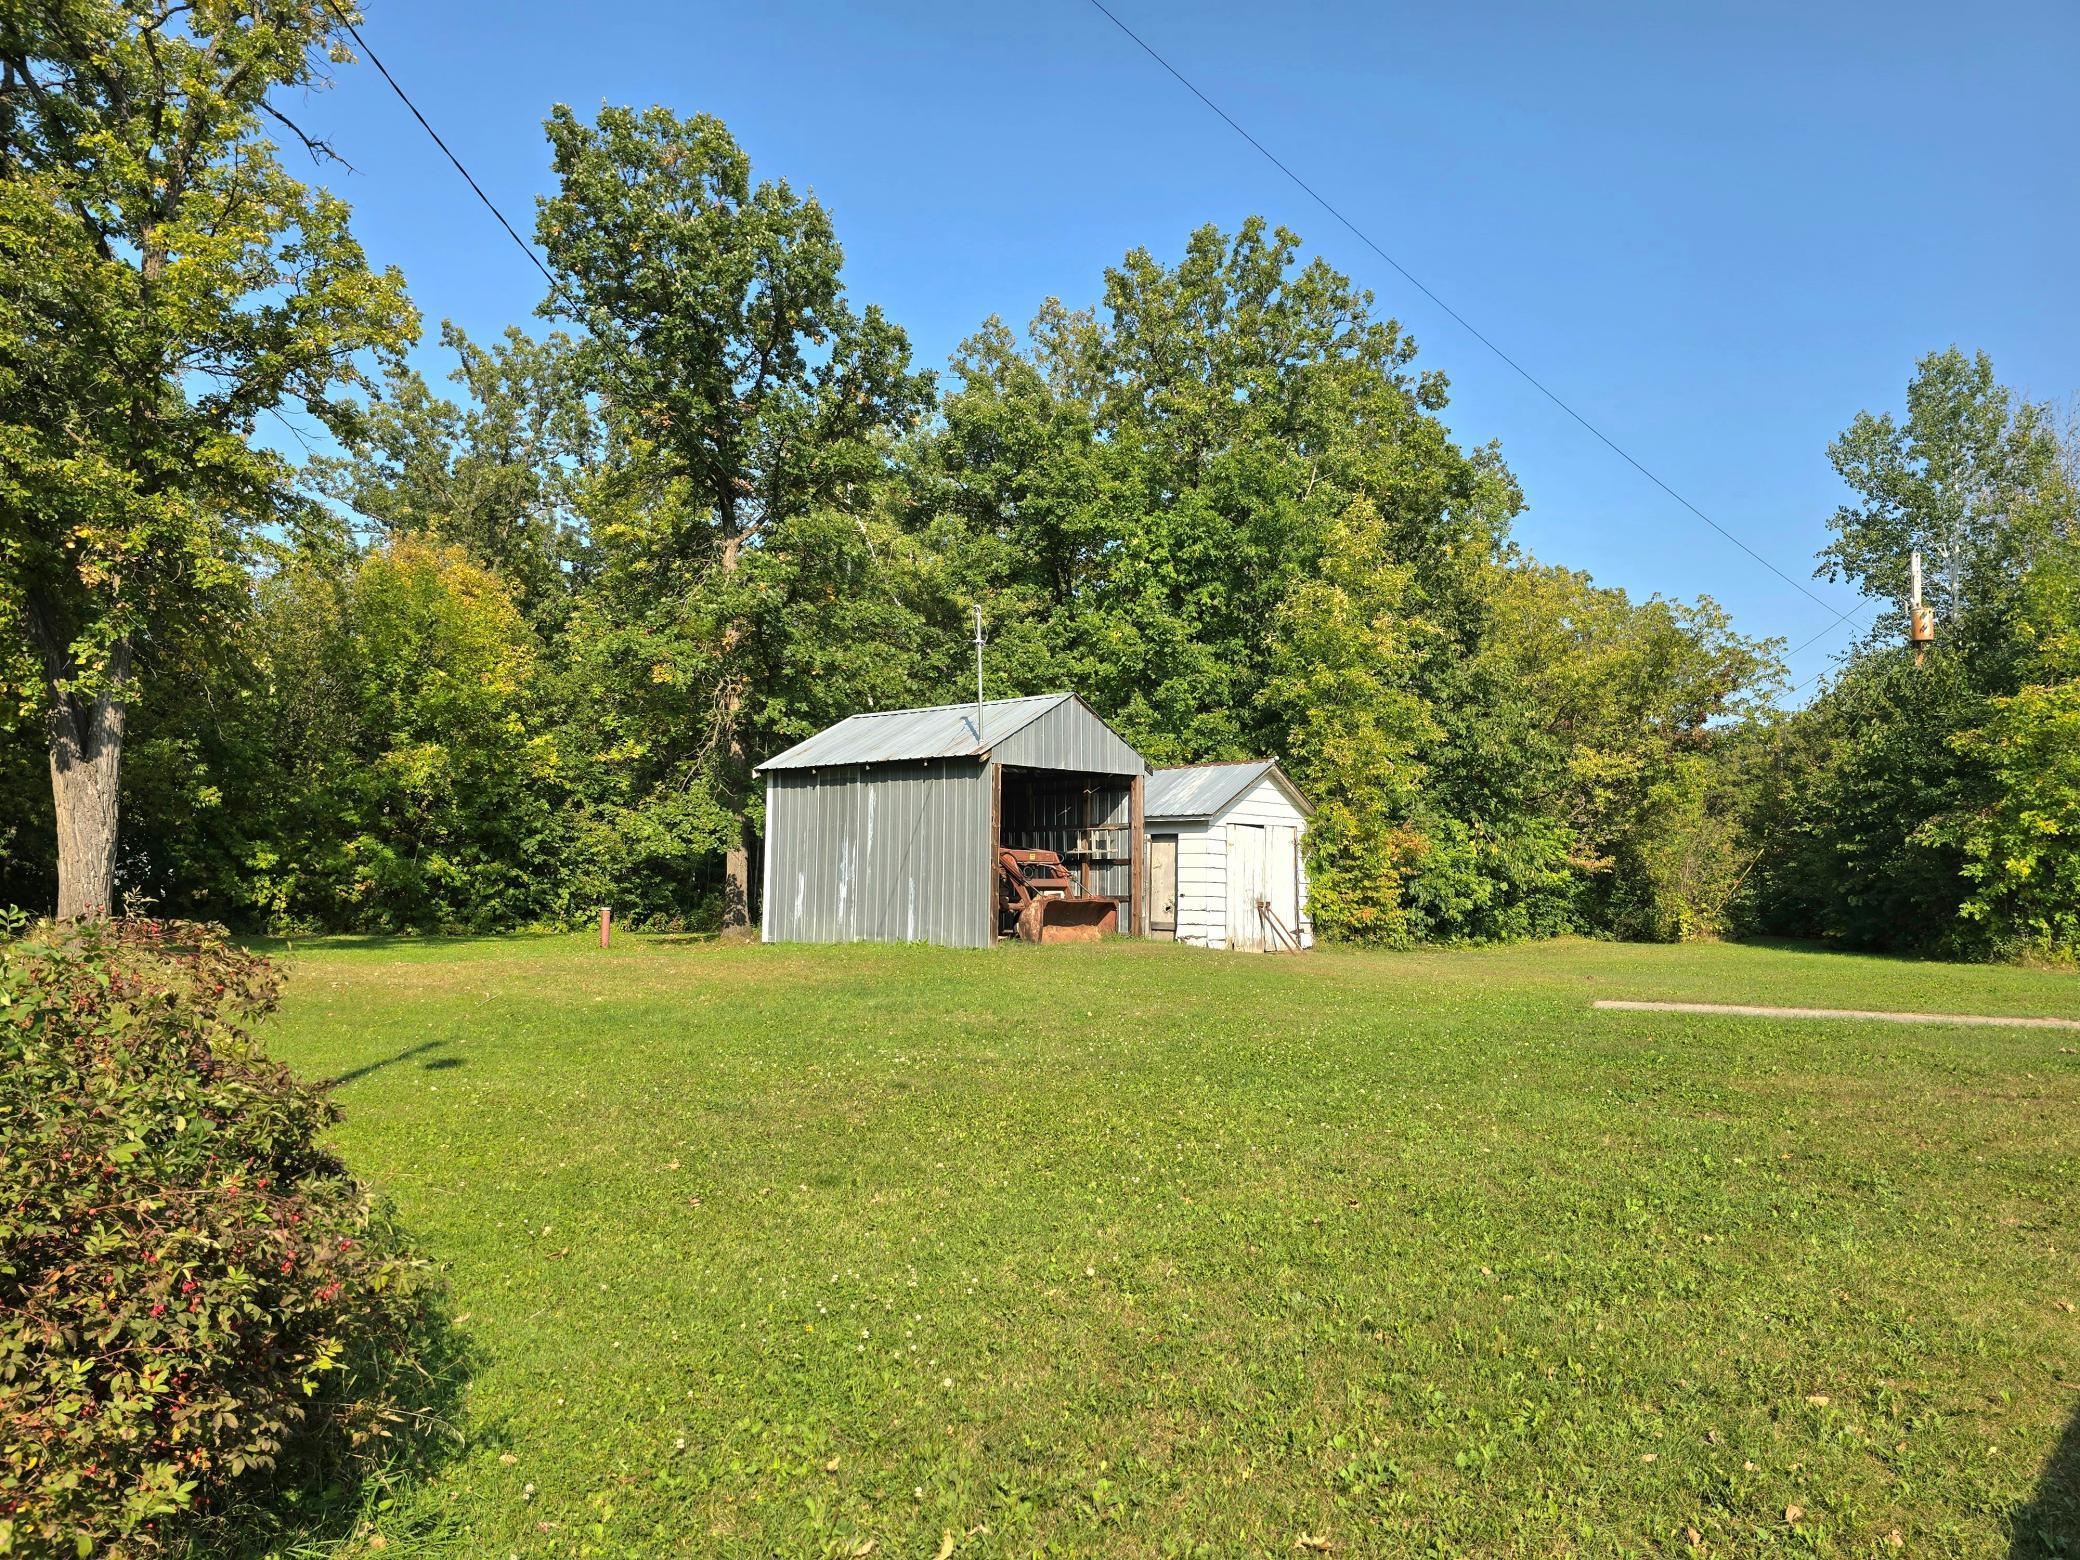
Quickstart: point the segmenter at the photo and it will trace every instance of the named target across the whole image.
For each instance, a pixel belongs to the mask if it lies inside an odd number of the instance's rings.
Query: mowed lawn
[[[1145,943],[968,953],[896,947],[790,948],[543,939],[298,944],[272,1047],[309,1077],[341,1077],[339,1146],[445,1265],[475,1353],[463,1450],[350,1542],[399,1554],[1094,1555],[1758,1553],[2035,1555],[2080,1549],[2080,1033],[1592,1012],[1601,996],[2080,1015],[2074,977],[1745,947],[1660,948],[1565,942],[1488,951],[1240,957]]]

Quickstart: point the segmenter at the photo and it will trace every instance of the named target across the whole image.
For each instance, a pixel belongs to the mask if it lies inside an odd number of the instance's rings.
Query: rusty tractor
[[[1000,934],[1014,932],[1021,940],[1036,943],[1095,941],[1118,930],[1120,902],[1114,897],[1082,894],[1057,852],[1034,849],[1017,849],[1000,846],[997,853]]]

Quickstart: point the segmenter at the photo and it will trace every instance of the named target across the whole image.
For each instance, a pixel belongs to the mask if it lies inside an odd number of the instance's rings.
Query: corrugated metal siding
[[[1078,771],[1112,775],[1138,775],[1147,773],[1147,761],[1074,696],[1065,696],[1059,703],[1005,738],[991,741],[992,756],[1000,763],[1029,767]]]
[[[995,940],[988,859],[991,794],[987,766],[980,763],[913,763],[769,772],[763,938],[772,942],[922,941],[951,946],[987,946]]]
[[[837,723],[759,765],[760,772],[837,765],[909,761],[922,759],[979,757],[990,746],[1013,735],[1055,707],[1076,702],[1071,694],[1051,694],[985,702],[979,740],[974,703],[857,714]]]

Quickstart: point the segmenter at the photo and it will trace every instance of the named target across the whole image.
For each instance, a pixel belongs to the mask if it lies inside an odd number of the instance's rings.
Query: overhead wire
[[[1089,0],[1093,7],[1259,154],[1470,336],[1640,475],[1730,543],[1827,612],[1834,606],[1782,569],[1654,472],[1471,322],[1272,151],[1100,0]],[[324,0],[328,9],[468,187],[557,296],[566,296],[558,280],[433,125],[335,0]],[[1788,654],[1797,654],[1868,608],[1861,602],[1837,614],[1833,621]]]
[[[327,8],[427,134],[514,243],[541,274],[553,293],[567,298],[560,285],[531,245],[526,242],[466,166],[435,129],[377,54],[366,42],[355,24],[334,0],[324,0]]]
[[[1782,569],[1655,473],[1504,349],[1407,268],[1338,207],[1271,150],[1101,0],[1089,0],[1092,6],[1261,156],[1474,339],[1619,458],[1674,501],[1774,575],[1829,613],[1836,607]],[[1854,607],[1840,614],[1823,634],[1860,609]]]

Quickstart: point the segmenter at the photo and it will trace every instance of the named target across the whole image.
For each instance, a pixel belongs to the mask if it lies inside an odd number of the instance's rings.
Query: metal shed
[[[1149,935],[1216,948],[1264,951],[1297,951],[1314,943],[1301,843],[1312,806],[1273,759],[1236,763],[1212,763],[1155,770],[1149,779],[1145,807],[1149,895]]]
[[[1089,893],[1119,897],[1128,931],[1141,931],[1144,759],[1074,694],[1057,694],[854,715],[759,765],[766,782],[763,941],[921,941],[961,947],[986,947],[998,940],[995,850],[1000,846],[1052,849],[1074,863]]]

